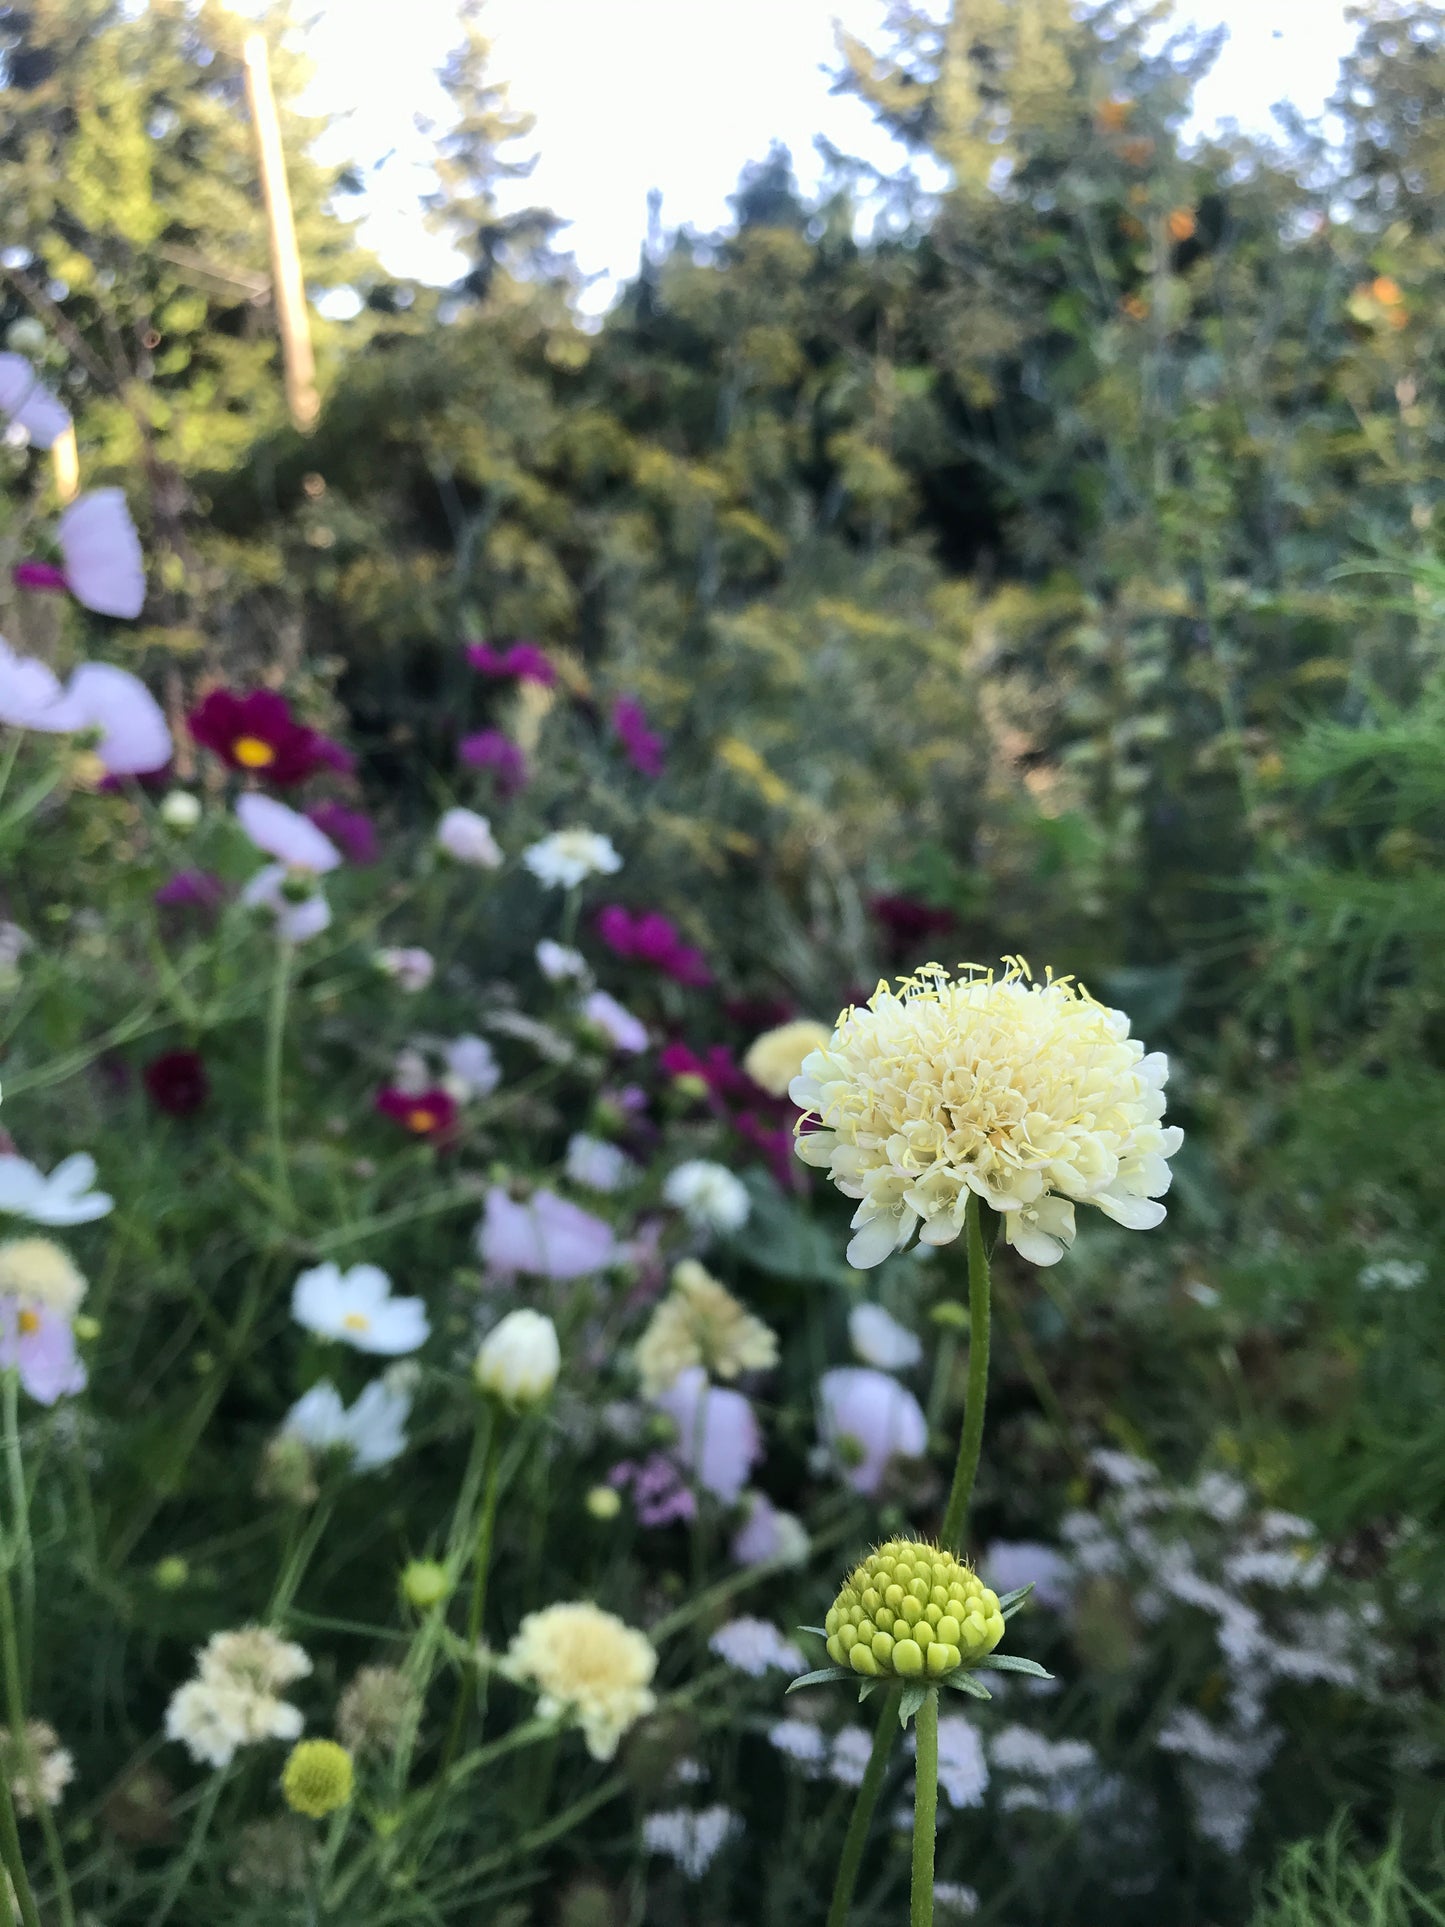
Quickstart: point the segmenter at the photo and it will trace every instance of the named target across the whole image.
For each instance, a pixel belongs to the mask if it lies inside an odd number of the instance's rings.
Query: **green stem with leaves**
[[[288,1222],[293,1214],[283,1120],[282,1093],[282,1067],[291,960],[291,946],[283,940],[278,942],[276,964],[268,1015],[265,1061],[265,1107],[273,1170],[274,1189]]]
[[[890,1687],[884,1694],[870,1757],[857,1793],[839,1864],[826,1927],[846,1927],[863,1854],[894,1738],[898,1730],[898,1715],[903,1689],[901,1684]]]
[[[990,1272],[988,1255],[984,1244],[979,1199],[972,1193],[967,1202],[965,1221],[969,1294],[970,1346],[965,1410],[955,1471],[941,1527],[940,1542],[945,1549],[956,1550],[961,1546],[981,1452],[985,1413],[990,1344]]]
[[[492,1546],[501,1481],[501,1417],[486,1400],[479,1421],[487,1427],[481,1504],[473,1559],[473,1578],[466,1625],[467,1655],[463,1662],[457,1702],[440,1769],[443,1776],[455,1758],[465,1731],[468,1713],[475,1694],[478,1669],[474,1657],[482,1632]]]
[[[910,1927],[932,1927],[933,1912],[938,1770],[938,1689],[927,1690],[916,1714],[917,1753],[910,1909]]]

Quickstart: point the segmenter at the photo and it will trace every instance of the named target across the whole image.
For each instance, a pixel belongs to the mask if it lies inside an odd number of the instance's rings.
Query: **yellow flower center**
[[[259,769],[267,767],[274,762],[276,753],[273,747],[261,739],[253,736],[242,736],[232,744],[232,752],[235,759],[241,766],[250,769]]]
[[[24,1336],[35,1335],[40,1329],[41,1321],[37,1312],[29,1308],[22,1308],[18,1315],[18,1329],[20,1334]]]
[[[371,1321],[368,1316],[359,1312],[353,1311],[344,1315],[342,1322],[346,1329],[357,1332],[364,1332],[370,1329]]]
[[[424,1134],[434,1129],[438,1121],[435,1112],[424,1107],[417,1107],[407,1113],[406,1122],[409,1129],[418,1134]]]

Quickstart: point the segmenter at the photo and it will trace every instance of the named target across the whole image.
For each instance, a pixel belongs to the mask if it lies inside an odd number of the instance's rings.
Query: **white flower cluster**
[[[219,1769],[229,1764],[240,1747],[272,1739],[295,1740],[305,1725],[300,1710],[279,1696],[282,1689],[311,1674],[312,1663],[304,1649],[261,1627],[250,1627],[214,1635],[197,1657],[197,1676],[178,1690],[168,1705],[165,1721],[166,1737],[184,1743],[194,1760]]]
[[[708,1642],[710,1650],[736,1670],[760,1679],[772,1668],[794,1676],[806,1670],[807,1663],[801,1651],[770,1622],[760,1618],[744,1616],[727,1622],[715,1631]]]
[[[690,1881],[701,1879],[728,1841],[742,1830],[743,1823],[740,1815],[719,1803],[695,1812],[685,1808],[658,1811],[645,1816],[643,1824],[643,1845],[649,1853],[671,1859]]]

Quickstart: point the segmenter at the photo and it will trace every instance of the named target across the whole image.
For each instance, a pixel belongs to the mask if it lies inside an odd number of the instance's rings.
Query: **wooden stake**
[[[69,423],[61,434],[55,438],[51,448],[53,471],[56,493],[61,505],[65,506],[74,500],[79,492],[80,474],[76,436],[73,423]]]
[[[247,95],[257,142],[259,171],[268,222],[275,303],[282,350],[287,402],[294,425],[305,433],[314,426],[319,408],[305,288],[297,242],[280,129],[270,77],[267,42],[261,33],[252,33],[244,41],[243,54]]]

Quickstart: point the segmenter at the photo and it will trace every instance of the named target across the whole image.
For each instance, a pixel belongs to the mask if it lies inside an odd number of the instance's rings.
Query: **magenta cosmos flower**
[[[477,1249],[487,1269],[500,1274],[528,1273],[562,1281],[591,1275],[609,1268],[624,1255],[609,1224],[545,1188],[535,1191],[526,1202],[515,1201],[502,1187],[494,1186],[486,1195],[484,1215],[476,1234]]]
[[[662,776],[665,762],[665,740],[649,728],[643,706],[634,696],[622,696],[615,702],[612,713],[613,728],[630,762],[644,777],[655,778]]]
[[[449,1135],[457,1123],[458,1107],[450,1093],[438,1087],[418,1092],[408,1092],[391,1085],[382,1089],[376,1099],[376,1111],[399,1123],[411,1134],[420,1139],[438,1139]]]
[[[17,586],[42,590],[68,590],[81,605],[97,613],[129,619],[139,615],[145,600],[144,566],[139,540],[121,489],[106,488],[82,494],[62,512],[56,526],[56,539],[61,555],[60,566],[34,561],[18,564],[13,573]]]
[[[684,942],[673,923],[656,911],[634,913],[619,905],[607,905],[597,913],[596,929],[603,942],[619,956],[652,966],[675,981],[689,987],[704,987],[712,981],[712,974],[701,951]]]
[[[373,820],[364,812],[352,809],[334,800],[326,800],[307,809],[306,815],[327,837],[341,849],[349,861],[359,866],[369,865],[377,861],[379,854],[379,841]]]
[[[468,767],[493,771],[499,797],[504,799],[517,793],[526,786],[529,775],[526,756],[521,747],[499,729],[487,729],[462,738],[458,746],[459,760]]]
[[[466,645],[465,653],[470,666],[481,674],[498,679],[507,678],[532,681],[547,687],[553,686],[558,678],[555,667],[545,653],[534,643],[520,642],[501,650],[487,643],[478,642]]]
[[[84,1390],[88,1377],[77,1355],[73,1330],[68,1317],[50,1306],[6,1297],[0,1299],[0,1369],[17,1369],[21,1385],[36,1402],[49,1406],[62,1396]]]
[[[194,740],[216,753],[228,766],[284,787],[300,783],[323,767],[348,771],[352,760],[342,747],[294,718],[286,699],[274,691],[261,690],[242,695],[223,689],[210,692],[186,718]]]

